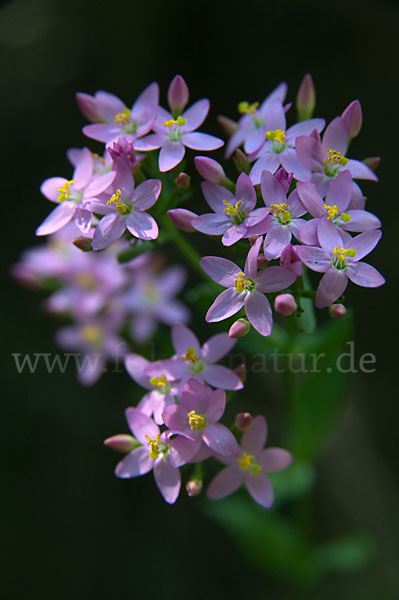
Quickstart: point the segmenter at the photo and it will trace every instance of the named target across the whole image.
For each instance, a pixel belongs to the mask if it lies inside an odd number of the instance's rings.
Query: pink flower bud
[[[297,254],[293,245],[287,244],[283,250],[280,257],[280,264],[285,268],[293,272],[298,276],[303,276],[303,268],[302,263]]]
[[[316,102],[316,94],[314,85],[313,80],[310,74],[306,74],[303,79],[299,87],[296,99],[296,105],[298,117],[298,120],[301,121],[311,118],[313,114]]]
[[[78,106],[81,111],[86,118],[91,122],[103,122],[104,118],[99,111],[97,105],[95,98],[85,93],[80,93],[80,92],[75,95],[77,102]]]
[[[191,224],[193,218],[198,216],[193,212],[186,209],[177,208],[175,209],[168,210],[168,214],[173,223],[180,229],[183,231],[190,232],[195,231]]]
[[[85,252],[88,252],[92,250],[92,241],[90,238],[86,238],[82,236],[80,236],[72,240],[73,246],[74,245],[81,250]]]
[[[279,313],[287,317],[294,313],[297,309],[297,304],[294,297],[290,294],[286,293],[284,294],[280,294],[275,298],[274,303],[274,309]]]
[[[238,124],[234,121],[226,117],[222,116],[218,116],[217,121],[226,135],[230,137],[238,128]]]
[[[236,415],[235,421],[235,425],[239,430],[243,431],[249,428],[251,425],[253,421],[252,415],[248,412],[241,412]]]
[[[111,146],[108,147],[108,151],[114,161],[120,160],[124,162],[128,167],[128,168],[132,168],[136,166],[138,162],[138,160],[134,150],[134,145],[130,139],[122,136],[118,140],[113,142]]]
[[[374,171],[377,169],[381,161],[381,158],[379,157],[371,157],[363,160],[363,163],[367,165],[368,167]]]
[[[198,480],[199,479],[194,479],[187,482],[186,486],[186,490],[189,497],[193,497],[197,496],[201,493],[202,489],[202,481]]]
[[[231,326],[229,330],[229,337],[234,339],[244,337],[249,332],[250,328],[250,324],[246,319],[242,318],[236,320]]]
[[[176,186],[180,188],[181,189],[188,189],[190,186],[191,178],[187,173],[183,172],[181,172],[176,178],[175,180]]]
[[[280,168],[275,174],[275,177],[280,183],[283,187],[286,194],[288,194],[289,189],[293,178],[293,173],[287,173],[284,168]]]
[[[236,374],[241,380],[243,382],[245,382],[247,374],[246,365],[243,363],[239,365],[233,370]]]
[[[216,161],[210,158],[202,156],[198,156],[194,158],[195,166],[200,175],[207,181],[212,183],[219,184],[224,180],[226,176],[224,171],[221,165]]]
[[[118,434],[108,438],[104,441],[104,445],[113,450],[122,453],[128,453],[138,446],[138,442],[133,436],[126,434]]]
[[[265,258],[263,254],[261,255],[259,255],[257,259],[258,270],[260,270],[266,267],[269,261]]]
[[[343,304],[333,304],[330,309],[330,313],[333,318],[340,319],[345,317],[347,313],[347,309],[346,308]]]
[[[248,175],[251,169],[251,165],[246,154],[241,150],[236,148],[234,156],[234,162],[238,171],[240,172],[244,172]]]
[[[184,79],[180,75],[176,75],[172,81],[169,86],[167,95],[168,103],[172,111],[176,115],[180,115],[184,109],[188,102],[189,98],[189,92],[188,87]]]
[[[349,139],[356,137],[359,133],[361,129],[362,123],[362,111],[360,103],[358,100],[353,100],[355,101],[351,102],[341,115],[343,119],[348,130],[348,135]]]

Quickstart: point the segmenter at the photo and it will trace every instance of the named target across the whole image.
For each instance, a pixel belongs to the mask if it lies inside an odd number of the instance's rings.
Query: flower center
[[[198,374],[204,370],[205,366],[203,362],[198,357],[194,348],[188,347],[181,361],[191,363],[189,366],[189,370],[193,373]]]
[[[206,417],[195,412],[195,410],[191,410],[188,414],[189,423],[191,430],[197,429],[198,430],[202,430],[206,427],[207,423]]]
[[[68,199],[69,199],[71,193],[70,186],[75,183],[75,180],[69,180],[64,183],[62,187],[57,189],[56,191],[60,193],[59,194],[57,198],[58,202],[62,202]]]
[[[279,204],[271,204],[270,208],[271,212],[278,221],[279,222],[284,225],[290,223],[291,219],[291,215],[288,204],[284,203]]]
[[[328,148],[328,154],[327,158],[323,161],[324,167],[324,172],[326,176],[331,177],[335,177],[338,173],[341,166],[347,165],[348,161],[346,157],[342,155],[340,151]]]
[[[282,144],[284,143],[286,136],[285,132],[284,131],[280,129],[275,129],[277,130],[266,131],[265,135],[267,140],[272,141],[276,141]]]
[[[155,459],[159,456],[160,452],[160,447],[159,449],[160,441],[160,436],[159,432],[153,440],[149,435],[145,435],[145,437],[148,441],[148,444],[150,449],[149,454],[149,458],[154,459]]]
[[[238,225],[244,222],[247,215],[247,213],[241,208],[244,204],[242,200],[238,200],[234,205],[226,200],[223,200],[223,204],[227,207],[222,211],[231,217],[232,222]]]
[[[259,106],[259,102],[255,102],[251,104],[250,105],[248,101],[243,101],[238,104],[238,112],[241,114],[254,114]]]
[[[150,380],[151,385],[155,386],[158,390],[159,392],[163,394],[167,394],[170,390],[170,385],[165,375],[166,374],[162,374],[158,377],[151,377]]]
[[[129,124],[131,111],[127,108],[126,107],[123,111],[115,115],[114,120],[114,124],[119,124],[125,126]]]
[[[254,475],[258,475],[262,468],[260,465],[255,462],[255,458],[254,455],[250,455],[244,452],[243,452],[241,456],[237,461],[237,464],[245,471],[251,471]]]
[[[82,327],[80,331],[80,336],[83,341],[92,345],[99,346],[102,344],[103,338],[102,331],[100,327],[95,325],[87,325]]]
[[[245,273],[241,272],[240,272],[234,280],[234,282],[235,288],[238,293],[240,293],[246,290],[247,291],[252,291],[255,287],[255,282],[251,279],[246,278]]]
[[[339,270],[344,269],[347,265],[347,258],[352,258],[356,256],[357,252],[355,249],[346,249],[337,245],[334,247],[332,261],[334,266]]]
[[[130,213],[132,209],[132,207],[130,203],[123,202],[121,199],[121,190],[118,188],[116,191],[107,202],[107,206],[115,203],[115,207],[118,213],[122,215],[125,214]]]
[[[333,223],[337,223],[339,221],[349,222],[350,221],[352,217],[348,214],[347,213],[343,213],[337,218],[339,219],[334,218],[339,214],[339,210],[337,206],[338,205],[333,205],[333,206],[325,204],[324,205],[324,206],[328,213],[328,215],[327,219],[333,221]]]

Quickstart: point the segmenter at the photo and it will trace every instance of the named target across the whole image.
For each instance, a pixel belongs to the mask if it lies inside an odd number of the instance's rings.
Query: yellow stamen
[[[194,430],[194,429],[201,430],[205,428],[206,424],[206,418],[203,416],[195,412],[195,410],[193,410],[188,413],[189,424],[191,429]]]
[[[122,112],[115,115],[114,119],[114,123],[117,124],[126,125],[129,123],[131,111],[127,108],[122,111]]]
[[[333,205],[333,206],[325,204],[324,205],[325,208],[328,212],[328,220],[332,220],[339,212],[337,205]]]
[[[272,214],[276,217],[280,218],[284,223],[288,223],[291,219],[291,213],[290,213],[288,204],[284,203],[280,203],[282,204],[271,204],[271,205],[270,209]]]
[[[283,144],[285,140],[286,136],[285,132],[284,131],[280,129],[276,129],[276,130],[267,131],[265,135],[266,135],[266,139],[270,141],[277,141],[281,144]]]
[[[243,201],[241,200],[237,201],[235,205],[234,206],[229,202],[227,200],[223,200],[223,204],[227,207],[222,211],[225,213],[229,215],[230,216],[236,216],[239,211],[241,206],[243,205]]]
[[[348,159],[346,157],[341,154],[341,152],[333,149],[328,148],[328,157],[323,161],[325,165],[329,163],[334,164],[339,164],[343,166],[344,166],[348,163]]]
[[[245,273],[241,272],[240,272],[236,278],[234,278],[234,283],[236,291],[239,293],[243,292],[246,287],[247,286],[251,286],[253,285],[253,281],[245,278]]]
[[[148,444],[150,448],[149,457],[149,458],[154,459],[156,459],[159,455],[159,446],[160,434],[159,435],[158,433],[154,439],[150,438],[147,434],[145,437],[148,441]]]
[[[357,252],[355,249],[346,249],[342,247],[339,247],[339,245],[336,245],[333,250],[334,256],[336,256],[338,260],[344,262],[346,257],[348,257],[352,258],[356,256]]]
[[[186,352],[182,359],[183,362],[190,362],[193,364],[199,363],[199,359],[194,348],[192,347],[188,347],[190,348],[187,348]]]
[[[87,342],[87,343],[95,345],[99,345],[102,341],[102,332],[101,328],[95,325],[85,325],[80,331],[80,335],[83,341]]]
[[[341,221],[348,222],[352,219],[352,216],[346,213],[342,213],[341,218],[340,216]]]
[[[116,191],[107,202],[107,206],[108,205],[115,203],[115,206],[117,210],[120,214],[124,214],[127,212],[127,208],[128,208],[126,204],[120,201],[121,194],[121,190],[118,188]]]
[[[176,125],[179,127],[185,125],[187,121],[187,119],[180,116],[179,115],[177,119],[170,119],[164,122],[163,125],[166,127],[173,127],[171,126]]]
[[[237,463],[243,470],[248,471],[250,471],[257,476],[262,469],[260,465],[256,463],[255,464],[255,459],[254,455],[250,455],[244,452],[241,456],[237,461]]]
[[[59,193],[57,200],[60,202],[62,202],[68,199],[70,195],[70,187],[74,182],[75,184],[75,180],[71,180],[65,182],[62,187],[57,189],[57,193],[58,191]]]
[[[241,114],[252,114],[256,112],[256,110],[259,106],[259,102],[255,102],[251,104],[250,105],[248,101],[243,101],[238,104],[238,112]]]
[[[165,375],[163,373],[161,376],[157,377],[151,377],[150,379],[150,383],[155,386],[158,387],[165,387],[167,383],[167,379]]]

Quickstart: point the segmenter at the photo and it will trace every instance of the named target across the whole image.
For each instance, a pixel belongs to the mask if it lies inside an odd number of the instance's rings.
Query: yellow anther
[[[329,206],[331,205],[324,204],[325,209],[328,211],[328,220],[332,220],[339,212],[337,205]]]
[[[65,182],[62,187],[57,189],[57,193],[58,191],[59,193],[57,200],[60,202],[62,202],[68,199],[70,195],[70,187],[74,182],[75,184],[75,180],[71,180]]]
[[[93,345],[98,345],[102,343],[103,336],[102,335],[102,331],[100,327],[95,325],[85,325],[80,331],[80,335],[83,341]]]
[[[256,110],[259,106],[259,102],[255,102],[251,104],[250,105],[248,101],[243,101],[238,104],[238,112],[241,114],[252,114],[256,112]]]
[[[203,416],[195,412],[195,410],[193,410],[188,413],[189,424],[191,429],[194,430],[194,429],[201,430],[205,428],[207,423],[206,422],[206,418]]]
[[[121,190],[118,188],[116,191],[107,202],[107,206],[108,205],[115,203],[115,206],[117,210],[120,214],[124,214],[127,212],[128,208],[126,204],[120,201],[121,194]]]
[[[338,164],[344,166],[348,163],[348,159],[344,156],[340,153],[342,152],[332,149],[328,148],[328,157],[323,161],[325,165],[326,164],[330,163],[331,164]]]
[[[280,129],[276,129],[276,130],[267,131],[265,135],[267,140],[272,141],[277,141],[281,144],[283,144],[285,140],[286,136],[285,132],[284,131]]]
[[[164,122],[163,125],[166,127],[173,127],[171,126],[176,125],[179,127],[185,125],[187,121],[187,119],[180,116],[179,115],[177,119],[170,119]]]
[[[115,124],[128,125],[130,118],[131,111],[127,108],[120,113],[116,114],[114,118],[114,122]]]
[[[155,386],[158,387],[165,387],[167,384],[167,379],[165,375],[163,373],[161,376],[157,377],[151,377],[150,379],[150,383]]]
[[[341,218],[340,216],[341,221],[348,222],[352,219],[352,216],[346,213],[342,213]]]
[[[190,348],[187,348],[186,352],[182,359],[183,362],[191,362],[192,364],[196,364],[200,361],[195,350],[193,347],[188,347]]]
[[[260,465],[255,462],[255,458],[254,455],[246,454],[248,453],[243,452],[241,456],[237,461],[237,463],[243,470],[247,471],[251,471],[253,474],[258,475],[262,468]]]
[[[234,206],[229,202],[227,200],[223,200],[223,204],[227,207],[222,211],[225,213],[229,215],[230,216],[235,216],[237,215],[239,211],[241,206],[243,205],[243,201],[241,200],[237,201]]]
[[[334,248],[333,252],[335,257],[340,261],[344,262],[347,256],[348,257],[352,258],[357,255],[357,251],[354,249],[346,249],[337,245]]]
[[[243,292],[245,290],[246,286],[251,286],[253,285],[253,281],[245,278],[245,273],[241,272],[240,272],[236,278],[234,278],[234,283],[236,291],[239,293]]]
[[[159,446],[160,434],[157,434],[155,438],[153,439],[149,437],[151,436],[145,435],[145,437],[148,441],[148,443],[149,447],[150,447],[149,458],[154,459],[156,459],[159,455],[160,449],[159,451]]]
[[[120,198],[121,194],[121,190],[118,188],[116,191],[107,202],[107,205],[113,204],[114,202],[118,202]]]
[[[271,204],[270,208],[271,212],[274,216],[278,218],[284,223],[289,223],[291,219],[291,213],[290,213],[288,204],[284,203],[280,203],[282,204]]]

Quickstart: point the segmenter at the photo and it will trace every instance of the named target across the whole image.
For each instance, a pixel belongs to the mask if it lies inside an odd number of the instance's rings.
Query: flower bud
[[[183,231],[190,232],[194,231],[194,228],[192,226],[192,219],[198,216],[193,212],[186,209],[176,208],[177,209],[172,209],[168,211],[168,215],[172,221],[177,227]]]
[[[120,160],[124,162],[128,167],[128,168],[132,168],[136,166],[138,162],[138,160],[134,150],[134,145],[130,139],[122,136],[110,146],[108,147],[108,151],[114,161]]]
[[[235,421],[235,425],[239,430],[243,431],[249,428],[251,425],[253,421],[252,415],[248,412],[241,412],[236,415]]]
[[[350,140],[357,136],[361,130],[362,122],[362,111],[360,103],[358,100],[353,100],[355,101],[351,102],[341,115],[348,130],[348,136],[349,140]]]
[[[202,489],[202,483],[203,482],[198,479],[193,479],[189,481],[188,481],[186,485],[186,490],[189,497],[193,497],[197,496],[201,493]]]
[[[381,158],[379,157],[371,157],[363,160],[363,163],[367,165],[368,167],[374,171],[377,169],[381,161]]]
[[[191,178],[187,173],[183,172],[182,172],[176,177],[175,182],[176,186],[181,189],[185,190],[189,188],[190,186]]]
[[[250,324],[246,319],[242,318],[236,320],[231,326],[229,330],[229,337],[234,339],[244,337],[249,332],[250,328]]]
[[[194,159],[194,163],[197,170],[202,177],[207,181],[212,183],[219,184],[223,181],[226,176],[224,171],[221,165],[216,161],[210,158],[202,156],[196,156]]]
[[[313,80],[310,74],[306,74],[303,79],[299,87],[296,99],[296,107],[298,116],[298,120],[301,121],[311,118],[313,114],[316,102],[316,94],[314,85]]]
[[[274,309],[279,313],[287,317],[294,313],[297,309],[297,304],[294,297],[290,294],[286,293],[284,294],[280,294],[275,298],[274,303]]]
[[[247,374],[246,365],[243,363],[239,365],[233,370],[236,374],[241,380],[243,382],[245,382]]]
[[[287,173],[284,168],[280,168],[275,174],[275,177],[280,183],[283,187],[286,194],[288,194],[289,189],[293,178],[293,173]]]
[[[174,116],[180,115],[186,106],[188,102],[189,98],[189,92],[188,87],[184,79],[180,75],[176,75],[171,82],[169,86],[167,95],[168,103]]]
[[[303,268],[302,263],[297,254],[295,248],[292,244],[287,244],[283,250],[280,257],[280,265],[289,270],[293,272],[298,276],[303,276]]]
[[[104,445],[113,450],[122,453],[128,453],[132,450],[139,445],[137,441],[133,436],[126,434],[118,434],[108,438],[104,441]]]
[[[78,106],[81,111],[86,118],[91,122],[103,122],[104,118],[101,114],[97,106],[97,103],[94,97],[87,94],[79,92],[80,93],[76,93],[76,98]]]
[[[229,137],[238,129],[238,124],[234,121],[228,118],[221,115],[217,117],[217,121],[226,135]]]
[[[234,162],[237,169],[240,173],[244,171],[248,175],[251,169],[251,165],[246,154],[241,150],[236,148],[234,156]]]
[[[345,317],[347,313],[347,311],[346,307],[342,304],[333,304],[331,307],[330,312],[331,316],[336,319],[340,319]]]
[[[88,252],[92,250],[92,239],[83,237],[83,235],[72,240],[73,245],[74,245],[81,250],[85,252]]]

